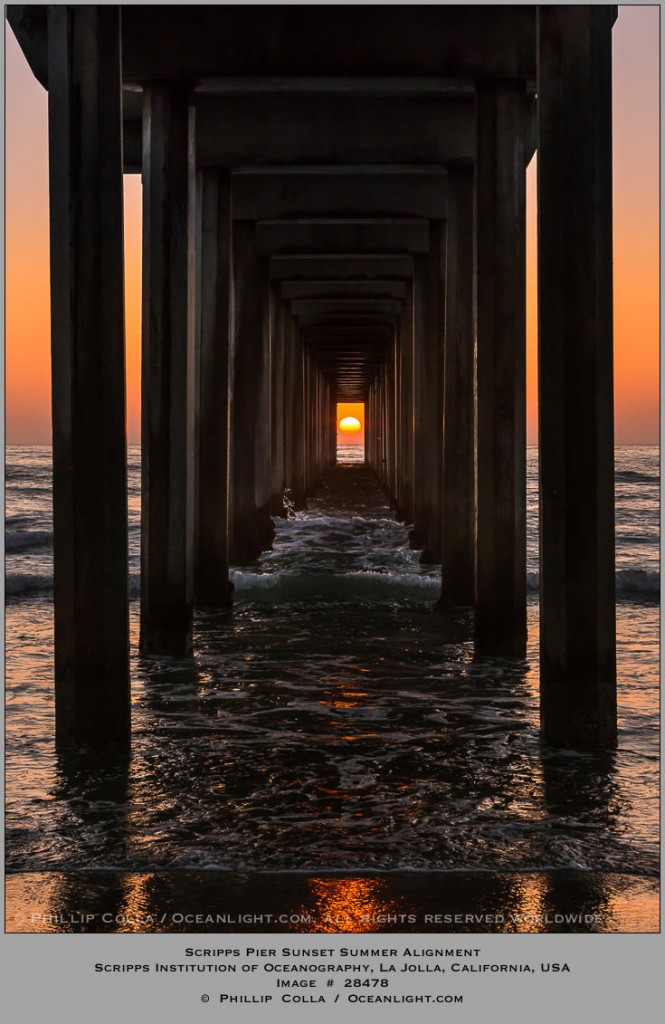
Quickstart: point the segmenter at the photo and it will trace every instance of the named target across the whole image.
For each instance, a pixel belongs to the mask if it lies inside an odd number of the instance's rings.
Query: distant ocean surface
[[[602,758],[552,751],[541,745],[538,732],[538,636],[537,449],[528,451],[529,648],[526,661],[475,658],[467,620],[446,621],[431,609],[439,588],[438,571],[422,566],[407,544],[407,529],[391,519],[388,508],[335,513],[315,502],[292,520],[278,520],[275,546],[250,570],[235,570],[236,607],[229,616],[197,615],[195,661],[140,661],[137,656],[140,507],[140,449],[131,446],[128,459],[134,745],[128,774],[100,765],[78,769],[63,765],[53,751],[51,448],[9,447],[6,464],[7,724],[7,858],[11,870],[73,870],[80,867],[273,869],[277,870],[433,868],[519,870],[571,867],[655,876],[658,868],[658,786],[659,452],[655,446],[616,448],[616,511],[620,736],[618,753]],[[363,458],[357,445],[340,454],[348,462]]]
[[[51,448],[47,447],[10,446],[7,450],[6,473],[6,596],[11,601],[19,601],[52,592]],[[654,446],[625,446],[616,448],[616,542],[617,594],[619,601],[658,602],[660,593],[659,506],[659,449]],[[140,447],[130,446],[128,455],[129,531],[129,567],[133,598],[137,598],[140,565]],[[527,506],[527,561],[529,590],[538,591],[538,505],[537,450],[531,446],[528,451]],[[364,460],[362,445],[339,445],[338,459],[356,465]],[[439,585],[434,576],[430,575],[432,589]],[[391,574],[397,580],[399,573],[391,565]]]

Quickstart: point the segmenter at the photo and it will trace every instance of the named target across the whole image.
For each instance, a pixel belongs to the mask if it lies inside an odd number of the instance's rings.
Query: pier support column
[[[384,386],[383,407],[385,464],[384,465],[384,481],[387,493],[391,492],[391,411],[390,400],[392,384],[390,372],[390,349],[387,345],[386,356],[386,361],[384,365]]]
[[[398,323],[399,346],[400,422],[400,490],[398,496],[398,506],[395,513],[398,520],[408,523],[413,522],[414,508],[413,486],[414,472],[413,388],[413,365],[414,357],[413,334],[413,283],[408,281],[403,311]]]
[[[333,386],[329,384],[329,409],[328,432],[328,465],[330,469],[336,465],[337,455],[337,443],[336,439],[337,431],[337,416],[336,418],[337,403],[336,396],[333,390]]]
[[[271,514],[283,517],[285,513],[284,500],[285,478],[285,420],[286,416],[285,397],[285,357],[284,320],[286,313],[278,288],[272,285],[270,296],[270,341],[272,357],[271,364],[272,391],[271,400],[272,427],[271,432]]]
[[[389,452],[388,477],[388,487],[391,505],[395,505],[397,465],[397,413],[396,390],[396,370],[397,348],[396,329],[388,347],[388,408],[387,412],[388,420]]]
[[[425,256],[415,256],[414,261],[413,304],[413,340],[412,421],[414,464],[413,485],[413,526],[409,536],[409,545],[415,549],[422,549],[425,543],[424,520],[424,475],[422,468],[426,460],[425,454],[426,442],[426,410],[427,366],[426,348],[427,344],[427,314],[428,310],[426,280],[427,261]],[[419,473],[415,467],[421,468]]]
[[[584,749],[615,743],[617,730],[615,609],[612,248],[612,167],[611,30],[614,17],[611,6],[538,9],[538,93],[539,113],[538,170],[540,506],[541,552],[541,717],[544,734],[552,743]]]
[[[414,529],[411,542],[414,547],[423,547],[421,560],[426,563],[439,563],[441,555],[441,489],[443,454],[443,356],[445,281],[445,224],[441,221],[432,221],[430,225],[430,249],[426,255],[416,257],[414,261],[415,295],[415,365],[414,392],[415,461],[418,468],[414,483],[415,504],[414,513]]]
[[[231,289],[231,184],[229,171],[205,169],[200,174],[200,212],[199,321],[200,341],[198,367],[198,432],[197,512],[194,583],[196,604],[203,607],[222,607],[230,605],[233,588],[229,581],[228,563],[229,411],[229,373]]]
[[[274,534],[274,526],[271,518],[270,481],[270,418],[271,396],[270,352],[268,324],[269,281],[267,260],[257,253],[254,222],[235,221],[233,232],[234,321],[233,382],[231,427],[231,563],[244,564],[255,560],[262,551],[270,547]]]
[[[366,447],[366,458],[368,465],[373,472],[376,472],[376,440],[375,417],[375,382],[373,379],[369,386],[367,395],[365,423]]]
[[[304,468],[305,492],[308,496],[312,494],[315,488],[316,480],[315,453],[315,425],[314,398],[315,382],[313,360],[309,347],[305,344],[304,349],[304,419],[305,441],[305,457]]]
[[[307,345],[303,342],[302,350],[303,368],[303,416],[302,423],[304,448],[303,461],[303,476],[304,492],[307,497],[310,493],[311,471],[310,405],[311,401],[310,394],[310,382],[309,355]]]
[[[193,285],[193,225],[191,213],[194,196],[194,113],[184,86],[149,85],[144,88],[143,243],[142,430],[141,648],[144,654],[186,655],[192,651],[193,465],[194,331],[189,307]]]
[[[285,439],[286,461],[286,486],[290,491],[295,510],[305,508],[304,460],[304,418],[303,409],[304,393],[302,345],[295,320],[289,312],[285,310],[286,344],[286,385],[287,389],[286,406],[286,434]]]
[[[56,741],[59,746],[80,745],[99,748],[112,744],[129,746],[130,727],[123,277],[123,229],[120,7],[50,6],[48,18],[50,239],[53,448],[55,689]]]
[[[383,363],[378,369],[376,378],[377,388],[377,405],[378,431],[380,439],[378,457],[381,484],[385,487],[387,483],[387,405],[386,401],[387,383],[387,367]]]
[[[444,455],[442,501],[442,606],[473,606],[475,582],[474,543],[474,385],[473,274],[473,167],[450,167],[448,171],[448,196],[444,379]]]
[[[317,467],[317,488],[324,470],[325,462],[324,442],[326,418],[326,409],[324,392],[325,386],[322,373],[317,365],[316,370],[316,394],[315,421],[317,445],[316,453]]]
[[[522,83],[488,82],[477,85],[476,221],[476,345],[477,437],[476,600],[475,630],[477,651],[522,654],[526,640],[526,352],[525,129],[526,101]]]

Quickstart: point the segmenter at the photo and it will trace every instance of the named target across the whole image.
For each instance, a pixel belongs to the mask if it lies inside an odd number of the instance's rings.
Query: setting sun
[[[341,432],[348,433],[355,433],[361,430],[361,422],[355,416],[345,416],[339,423],[339,428]]]

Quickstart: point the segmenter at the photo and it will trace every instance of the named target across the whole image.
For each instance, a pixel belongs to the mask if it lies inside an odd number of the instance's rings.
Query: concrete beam
[[[473,159],[475,111],[473,100],[436,98],[366,98],[306,95],[298,98],[269,95],[260,97],[196,96],[197,145],[196,156],[199,166],[242,168],[281,165],[343,164],[378,165],[414,164],[441,165]],[[126,165],[139,166],[138,139],[129,119],[126,124],[124,143]]]
[[[368,298],[342,298],[336,299],[310,298],[293,300],[290,302],[291,312],[298,317],[328,317],[332,315],[361,314],[377,314],[383,316],[398,316],[401,309],[401,301],[392,299]]]
[[[172,78],[193,81],[217,77],[238,92],[247,76],[263,78],[256,88],[278,89],[280,78],[288,79],[283,89],[300,87],[297,80],[337,80],[337,89],[377,89],[366,81],[368,76],[388,81],[387,90],[406,89],[410,78],[431,78],[438,93],[460,89],[460,83],[448,80],[462,78],[462,87],[481,74],[507,78],[535,77],[535,7],[503,6],[492,8],[459,5],[411,8],[402,4],[379,9],[371,6],[265,7],[258,19],[252,7],[174,5],[162,20],[150,6],[126,5],[122,19],[123,77],[135,82]],[[11,5],[7,13],[36,74],[45,76],[46,6]],[[33,11],[29,22],[25,11]]]
[[[266,254],[332,253],[345,254],[350,252],[380,254],[398,252],[407,253],[422,253],[427,251],[429,246],[429,229],[427,221],[387,219],[373,219],[339,220],[322,218],[317,220],[265,221],[257,223],[257,244],[259,252]]]
[[[308,169],[300,173],[235,173],[232,180],[234,216],[239,219],[260,220],[324,215],[338,217],[379,216],[416,217],[430,219],[445,219],[446,201],[445,168],[438,173],[378,173],[369,171],[344,173],[313,173]]]
[[[223,18],[202,7],[195,18],[187,8],[174,8],[176,15],[163,24],[134,7],[127,24],[128,70],[136,69],[143,78],[157,56],[166,57],[181,74],[193,73],[193,62],[199,76],[204,60],[210,74],[235,75],[338,77],[343,76],[474,76],[483,70],[495,76],[535,75],[535,13],[532,7],[501,6],[494,8],[455,6],[436,9],[399,6],[378,10],[372,7],[307,9],[300,10],[267,8],[258,21],[254,12],[238,7],[222,8]]]
[[[357,297],[370,297],[375,296],[386,298],[403,299],[406,294],[406,286],[404,282],[379,279],[375,281],[354,281],[316,280],[303,282],[297,281],[288,281],[282,282],[280,290],[282,296],[285,300],[309,298],[313,297],[342,299]]]
[[[284,281],[329,279],[342,280],[371,280],[384,279],[404,281],[410,280],[413,275],[413,261],[411,257],[398,254],[376,255],[351,253],[334,255],[314,254],[295,256],[272,256],[270,263],[271,279]]]
[[[390,337],[392,327],[381,325],[360,327],[352,326],[348,327],[317,325],[301,331],[304,341],[318,339],[333,344],[338,342],[371,344],[381,342],[385,339]]]
[[[349,327],[361,331],[366,328],[381,327],[392,329],[395,319],[394,315],[374,314],[358,314],[329,314],[324,317],[320,315],[303,315],[297,318],[301,329],[306,331],[312,328],[327,327]]]

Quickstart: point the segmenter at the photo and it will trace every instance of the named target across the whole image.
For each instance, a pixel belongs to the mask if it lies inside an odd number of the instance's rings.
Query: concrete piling
[[[611,34],[614,7],[484,7],[392,8],[391,28],[408,23],[397,51],[371,8],[363,16],[386,45],[377,48],[371,33],[350,52],[333,8],[325,13],[326,33],[303,13],[318,58],[316,76],[275,12],[248,37],[243,9],[217,5],[193,20],[183,4],[158,24],[150,7],[11,7],[7,14],[35,74],[49,90],[53,392],[55,654],[57,742],[96,745],[129,742],[127,515],[124,414],[122,171],[141,172],[143,184],[142,476],[140,649],[144,655],[191,655],[193,608],[230,605],[229,565],[250,563],[273,543],[273,517],[301,509],[335,459],[337,402],[365,402],[366,459],[425,561],[442,564],[441,606],[474,606],[476,651],[521,657],[526,639],[525,168],[536,144],[538,151],[541,703],[543,733],[553,743],[591,748],[613,743],[616,736],[612,331]]]

